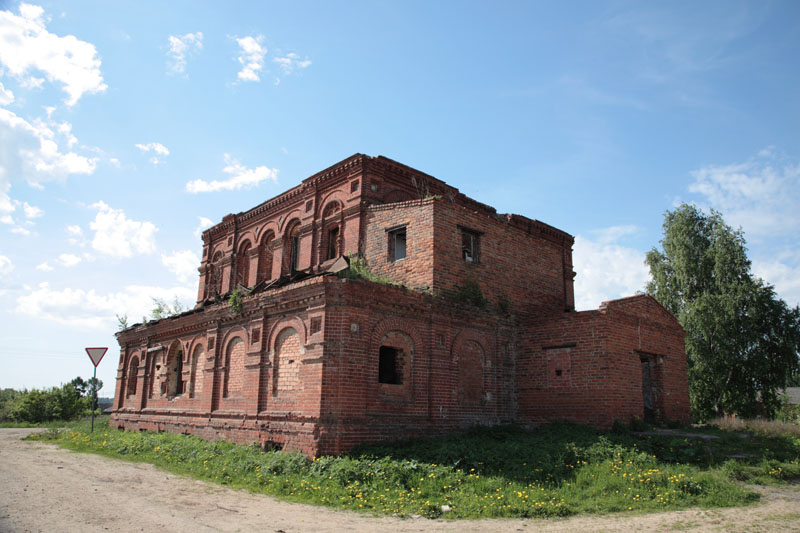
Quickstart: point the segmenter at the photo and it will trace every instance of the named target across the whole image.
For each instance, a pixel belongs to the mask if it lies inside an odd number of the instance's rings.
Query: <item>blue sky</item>
[[[151,310],[153,296],[194,305],[202,230],[228,213],[245,210],[354,153],[384,155],[438,177],[479,201],[552,224],[575,235],[576,298],[579,309],[597,308],[601,301],[635,293],[648,279],[643,253],[659,243],[663,213],[683,200],[721,211],[730,225],[744,229],[755,273],[776,286],[779,295],[794,306],[800,301],[800,2],[282,2],[0,2],[0,339],[0,387],[43,387],[92,374],[85,346],[110,346],[97,374],[107,384],[101,395],[112,395],[118,357],[116,314],[127,314],[134,323]]]

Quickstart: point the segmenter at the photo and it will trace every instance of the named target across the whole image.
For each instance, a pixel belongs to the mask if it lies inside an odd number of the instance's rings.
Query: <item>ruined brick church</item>
[[[688,421],[689,407],[684,333],[676,320],[650,296],[642,295],[602,303],[598,310],[575,312],[573,291],[572,236],[544,223],[515,214],[500,214],[438,179],[384,157],[356,154],[306,179],[301,184],[245,212],[228,215],[204,233],[196,307],[182,314],[130,327],[116,334],[121,348],[111,426],[128,429],[163,430],[282,447],[315,456],[345,452],[358,443],[448,432],[472,426],[513,422],[530,426],[564,418],[602,428],[633,418]]]

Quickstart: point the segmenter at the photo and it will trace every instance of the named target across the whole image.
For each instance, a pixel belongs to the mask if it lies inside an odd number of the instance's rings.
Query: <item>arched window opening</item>
[[[257,276],[257,283],[266,280],[270,280],[272,277],[272,266],[273,256],[271,247],[274,237],[274,233],[270,231],[262,237],[259,247],[259,254]]]
[[[241,392],[243,381],[243,362],[245,345],[240,337],[235,337],[228,345],[226,352],[225,361],[223,392],[223,398],[227,398],[237,393]]]
[[[322,260],[329,260],[339,256],[341,232],[340,226],[341,204],[337,201],[331,201],[325,208],[323,212],[323,228],[322,241],[320,244],[320,255]]]
[[[183,383],[182,379],[183,367],[183,351],[176,342],[170,349],[167,359],[166,380],[164,384],[167,396],[172,397],[179,395],[183,393]]]
[[[213,298],[217,296],[221,293],[222,281],[222,274],[220,262],[223,256],[222,252],[217,252],[210,263],[207,268],[206,294],[206,298]]]
[[[137,356],[134,356],[131,360],[129,366],[128,373],[127,390],[126,397],[135,396],[138,383],[138,374],[139,360]]]
[[[249,287],[249,268],[250,264],[249,253],[251,246],[249,241],[245,241],[240,248],[237,258],[237,283],[243,285],[241,286]]]
[[[298,270],[299,242],[299,221],[296,221],[289,226],[284,236],[284,257],[282,263],[282,274],[291,274]]]
[[[199,362],[204,354],[204,350],[203,346],[197,346],[194,351],[194,354],[191,360],[191,365],[189,387],[189,397],[194,398],[196,394],[202,390],[202,382],[200,382],[198,387],[198,378],[197,373]]]
[[[407,335],[399,331],[390,331],[383,338],[378,350],[377,371],[378,382],[381,386],[382,392],[400,391],[404,387],[383,387],[383,385],[398,386],[410,384],[413,355],[413,343]]]
[[[300,387],[301,345],[300,338],[296,330],[292,328],[285,328],[278,336],[275,342],[275,359],[273,395],[291,395],[292,392],[296,392]]]

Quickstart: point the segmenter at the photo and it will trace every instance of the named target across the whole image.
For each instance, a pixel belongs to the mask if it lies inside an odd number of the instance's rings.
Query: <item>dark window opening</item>
[[[298,260],[298,248],[299,240],[297,235],[291,236],[291,243],[290,266],[290,272],[292,273],[297,270]]]
[[[359,187],[359,181],[353,181],[351,184],[351,193],[354,192],[358,191]]]
[[[387,346],[381,346],[379,353],[379,383],[401,385],[401,374],[399,370],[400,356],[400,349]]]
[[[402,228],[396,229],[388,232],[389,242],[389,260],[393,262],[406,258],[407,249],[406,244],[406,227]]]
[[[462,229],[461,233],[462,237],[462,258],[464,261],[476,263],[478,262],[479,254],[479,235],[476,233]]]
[[[178,395],[184,393],[183,386],[183,382],[182,378],[183,370],[183,352],[179,351],[177,355],[175,374],[176,383],[175,386],[175,394]]]
[[[561,369],[557,369],[555,372],[555,375],[558,376],[562,376],[562,371]]]
[[[331,259],[338,256],[338,244],[339,230],[338,226],[329,230],[328,235],[328,240],[327,259]]]
[[[306,212],[310,212],[313,208],[313,201],[309,201],[306,203],[305,210]]]

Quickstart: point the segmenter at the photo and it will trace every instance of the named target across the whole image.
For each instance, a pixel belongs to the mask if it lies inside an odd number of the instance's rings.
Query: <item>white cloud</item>
[[[89,206],[99,211],[94,220],[90,224],[90,229],[95,231],[91,246],[98,252],[115,257],[128,258],[136,254],[148,254],[156,252],[155,234],[158,230],[153,223],[136,221],[127,218],[123,211],[114,209],[101,201]]]
[[[29,122],[6,108],[0,108],[0,133],[5,149],[0,152],[0,169],[4,169],[9,175],[24,177],[30,185],[37,186],[41,181],[53,178],[61,178],[73,174],[92,174],[96,169],[98,158],[89,158],[68,150],[77,141],[71,133],[71,125],[65,123],[57,124],[49,120],[46,122],[39,119]],[[59,142],[66,145],[67,151],[63,151],[59,147]],[[0,174],[0,181],[4,179]]]
[[[36,269],[40,271],[47,272],[54,270],[55,269],[46,262],[43,262],[35,267]]]
[[[618,244],[612,240],[608,240],[608,236],[619,232],[618,226],[597,231],[602,237],[597,240],[591,240],[578,235],[575,239],[573,262],[576,273],[575,286],[576,308],[580,310],[595,309],[604,301],[633,295],[637,292],[643,290],[649,278],[649,270],[644,264],[645,254],[638,250]]]
[[[58,260],[61,265],[67,267],[73,267],[81,262],[81,258],[73,254],[63,253],[58,256]]]
[[[14,201],[12,201],[8,193],[10,189],[10,183],[6,182],[0,181],[0,213],[6,213],[6,214],[14,212],[16,208]],[[0,177],[2,174],[2,168],[0,165]]]
[[[21,226],[15,226],[9,231],[12,233],[18,234],[23,236],[27,236],[31,235],[31,231]]]
[[[14,101],[14,96],[12,92],[4,87],[4,86],[0,81],[0,105],[8,105]]]
[[[619,226],[612,226],[591,231],[591,235],[595,236],[595,241],[601,244],[607,244],[614,243],[623,237],[637,233],[640,229],[634,225],[621,225]]]
[[[116,315],[128,315],[130,323],[138,322],[143,315],[150,315],[153,307],[152,298],[161,298],[171,303],[176,297],[187,307],[193,303],[196,294],[193,288],[179,286],[168,288],[151,286],[131,285],[118,292],[101,294],[93,290],[66,288],[58,290],[50,287],[49,283],[43,282],[29,292],[17,299],[17,311],[29,316],[75,327],[107,330],[117,325]]]
[[[160,157],[167,157],[170,153],[167,147],[166,147],[160,143],[153,142],[146,144],[136,144],[135,146],[144,153],[153,152],[155,155],[149,160],[153,165],[157,165],[164,160],[158,158]]]
[[[692,172],[695,181],[688,187],[690,191],[703,196],[708,204],[722,213],[727,223],[735,227],[741,226],[748,236],[767,237],[777,235],[796,235],[800,229],[800,162],[782,159],[775,155],[771,149],[764,149],[756,157],[745,162],[718,166],[707,166]]]
[[[36,206],[32,206],[24,201],[23,206],[24,213],[26,218],[31,219],[37,218],[41,217],[44,213],[44,211]]]
[[[243,66],[237,75],[238,80],[260,82],[259,72],[263,69],[264,61],[264,57],[268,50],[262,46],[263,36],[260,35],[255,37],[249,36],[235,39],[240,48],[240,54],[236,59]]]
[[[0,277],[7,275],[12,271],[14,267],[12,262],[7,256],[0,255]]]
[[[168,270],[176,275],[177,279],[181,282],[185,282],[197,276],[198,272],[197,270],[200,264],[200,259],[193,251],[186,250],[165,254],[161,254],[162,263],[166,266]]]
[[[279,65],[284,74],[289,75],[296,69],[304,69],[311,65],[312,61],[307,58],[301,60],[298,55],[294,53],[289,53],[284,56],[274,57],[273,61]]]
[[[107,87],[100,70],[101,62],[97,55],[97,50],[93,44],[83,41],[72,35],[61,37],[47,31],[43,7],[22,3],[19,7],[19,15],[15,15],[10,11],[0,11],[0,61],[10,74],[20,79],[23,85],[37,87],[43,83],[43,79],[32,73],[42,73],[49,81],[61,83],[68,96],[66,100],[67,105],[72,106],[86,93],[96,93],[105,91]]]
[[[182,36],[168,36],[169,48],[168,55],[171,59],[168,63],[170,72],[176,74],[184,74],[186,69],[187,56],[192,55],[202,49],[202,43],[203,35],[201,31],[194,33],[188,33]]]
[[[753,273],[775,287],[775,289],[779,296],[791,306],[795,306],[800,305],[800,253],[795,252],[794,257],[778,257],[768,260],[754,260],[752,264]]]
[[[199,223],[198,227],[195,229],[194,234],[195,238],[200,239],[204,230],[214,225],[214,223],[211,219],[204,217],[198,217]]]
[[[250,188],[256,186],[267,179],[277,183],[277,178],[278,170],[269,168],[265,166],[260,166],[253,169],[246,168],[228,154],[224,155],[226,165],[223,169],[223,172],[230,175],[229,179],[207,181],[200,179],[193,180],[186,184],[186,190],[191,193],[211,192],[215,192],[223,190],[238,190],[244,188]]]
[[[68,225],[66,229],[67,234],[71,236],[67,238],[69,244],[81,247],[85,247],[87,243],[83,236],[82,228],[78,225]]]

